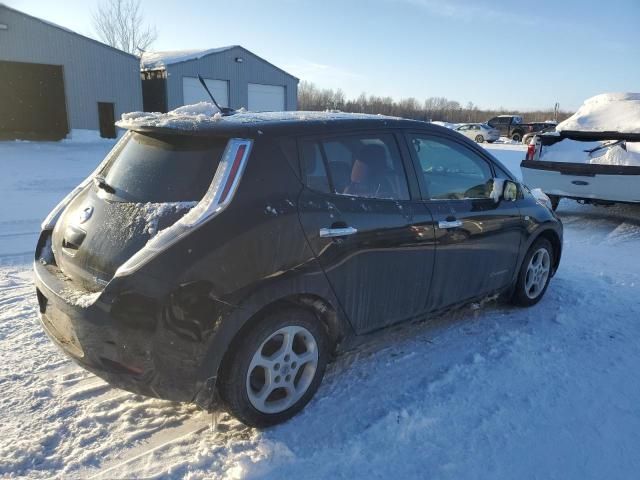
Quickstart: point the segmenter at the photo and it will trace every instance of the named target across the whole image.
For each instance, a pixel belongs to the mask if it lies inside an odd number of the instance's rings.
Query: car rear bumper
[[[34,265],[35,278],[41,323],[46,333],[59,348],[79,365],[106,380],[109,384],[135,393],[174,401],[195,402],[208,407],[213,389],[212,379],[200,378],[205,346],[203,342],[185,338],[168,328],[170,321],[163,317],[163,308],[151,299],[144,297],[132,302],[128,293],[126,308],[114,307],[119,301],[111,302],[103,300],[102,295],[87,296],[74,302],[69,300],[68,283],[55,270],[56,266],[44,265],[37,261]]]
[[[548,194],[578,199],[600,200],[614,202],[628,202],[633,203],[640,202],[640,167],[541,161],[535,160],[526,160],[521,163],[524,182],[531,187],[540,188]]]

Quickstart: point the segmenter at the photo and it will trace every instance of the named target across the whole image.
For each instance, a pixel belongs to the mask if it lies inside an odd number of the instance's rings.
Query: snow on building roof
[[[121,120],[116,123],[119,128],[134,129],[145,127],[158,128],[166,128],[180,130],[200,130],[209,128],[221,122],[226,122],[238,124],[266,122],[291,121],[316,121],[366,119],[388,120],[400,118],[380,115],[349,113],[325,111],[326,112],[310,111],[258,112],[249,112],[243,109],[230,116],[223,116],[213,104],[208,102],[201,102],[196,104],[183,106],[167,113],[134,112],[123,114]]]
[[[141,66],[143,70],[163,69],[168,65],[201,58],[207,55],[223,52],[237,47],[237,45],[223,47],[210,49],[201,49],[166,51],[150,52],[143,52],[141,59]]]
[[[640,133],[640,93],[604,93],[587,99],[574,115],[557,125],[556,131],[564,131],[605,132]]]

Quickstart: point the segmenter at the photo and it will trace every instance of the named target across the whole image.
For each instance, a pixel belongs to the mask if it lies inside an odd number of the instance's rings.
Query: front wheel
[[[521,142],[522,138],[522,135],[519,133],[513,133],[511,139],[516,142]]]
[[[548,286],[551,276],[554,254],[553,248],[550,242],[544,238],[540,238],[532,245],[524,259],[520,270],[512,299],[512,303],[523,306],[531,306],[539,302],[544,295]]]
[[[300,411],[314,395],[322,380],[328,359],[328,336],[323,324],[309,311],[301,309],[285,309],[267,315],[261,319],[230,348],[229,358],[225,360],[219,386],[220,396],[230,413],[247,425],[261,428],[284,422]]]
[[[475,138],[476,143],[483,143],[484,141],[484,137],[481,135],[477,135]]]

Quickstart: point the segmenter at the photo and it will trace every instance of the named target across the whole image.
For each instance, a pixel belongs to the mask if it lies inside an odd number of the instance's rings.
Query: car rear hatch
[[[146,245],[149,240],[181,218],[199,202],[208,190],[229,139],[220,137],[209,137],[148,132],[144,133],[130,132],[115,148],[106,164],[66,207],[55,225],[52,237],[52,249],[58,266],[73,283],[89,291],[100,291],[113,277],[118,268]]]
[[[558,134],[536,136],[535,144],[530,145],[527,157],[521,164],[524,180],[529,186],[541,188],[545,193],[571,198],[600,200],[616,202],[640,202],[640,134],[622,134],[618,132],[569,132],[565,131]]]

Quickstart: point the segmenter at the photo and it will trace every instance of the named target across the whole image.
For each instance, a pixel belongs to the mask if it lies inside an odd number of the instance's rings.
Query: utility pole
[[[557,101],[554,106],[554,121],[557,122],[558,120],[559,103]]]

